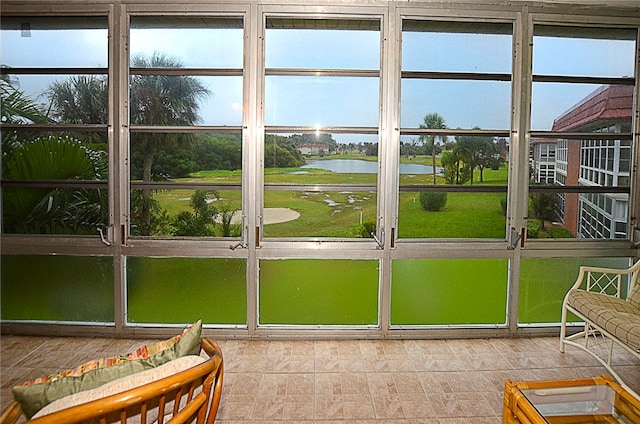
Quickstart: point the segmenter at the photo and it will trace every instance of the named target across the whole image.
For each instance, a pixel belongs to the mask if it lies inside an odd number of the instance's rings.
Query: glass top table
[[[508,381],[505,387],[505,406],[504,423],[529,423],[570,424],[607,423],[640,424],[640,401],[617,384],[611,377],[603,376],[590,379],[549,381],[544,382],[514,383]]]

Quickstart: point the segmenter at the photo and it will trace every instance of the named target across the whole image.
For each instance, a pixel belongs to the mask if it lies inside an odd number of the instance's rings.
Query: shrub
[[[447,192],[421,192],[419,197],[420,203],[423,208],[428,211],[439,211],[445,208],[447,197]]]
[[[527,223],[527,238],[538,238],[540,235],[540,222],[537,220],[529,220]]]
[[[503,216],[506,216],[507,212],[507,196],[505,196],[500,200],[502,212]]]
[[[552,227],[548,229],[548,231],[549,235],[553,238],[572,238],[574,237],[571,231],[563,227]]]
[[[361,224],[357,226],[356,233],[356,237],[365,238],[373,238],[372,233],[375,234],[376,230],[376,223],[375,219],[368,219]]]

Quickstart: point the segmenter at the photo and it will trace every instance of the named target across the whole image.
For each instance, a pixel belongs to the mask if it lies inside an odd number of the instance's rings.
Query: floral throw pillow
[[[74,393],[95,388],[113,380],[138,372],[157,367],[174,359],[187,355],[197,355],[200,350],[201,320],[188,327],[180,334],[169,339],[154,344],[143,346],[128,354],[93,360],[73,368],[26,382],[19,386],[13,387],[12,392],[15,400],[19,402],[25,415],[29,418],[46,405],[56,400]]]

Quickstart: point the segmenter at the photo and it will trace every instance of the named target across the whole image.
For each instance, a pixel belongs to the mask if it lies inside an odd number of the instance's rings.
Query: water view
[[[354,159],[328,159],[326,160],[309,160],[300,168],[315,168],[328,170],[337,173],[378,173],[378,163],[373,161],[369,161]],[[400,174],[432,174],[432,166],[417,164],[400,164]],[[440,167],[436,171],[441,172]]]

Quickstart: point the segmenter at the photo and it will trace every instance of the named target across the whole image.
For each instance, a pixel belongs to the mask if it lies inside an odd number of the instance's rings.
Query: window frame
[[[113,199],[112,182],[115,178],[113,165],[114,159],[114,144],[113,131],[114,119],[112,101],[114,89],[112,72],[114,52],[112,37],[113,30],[111,10],[107,5],[92,4],[85,7],[76,6],[66,7],[56,13],[45,13],[39,7],[2,11],[5,18],[20,18],[24,17],[56,20],[65,18],[78,19],[90,17],[104,22],[106,33],[106,54],[107,62],[106,67],[78,66],[31,66],[1,67],[0,72],[1,76],[22,75],[27,76],[56,75],[105,76],[107,85],[107,122],[86,124],[60,124],[56,123],[46,124],[0,124],[0,130],[20,132],[46,132],[63,134],[68,132],[105,134],[107,149],[107,178],[103,180],[1,180],[0,185],[4,188],[69,188],[106,190],[108,209],[106,214],[108,221],[92,235],[70,235],[57,233],[49,234],[26,234],[22,233],[10,234],[2,232],[2,237],[17,240],[34,240],[40,245],[36,240],[54,240],[64,246],[79,244],[90,251],[103,253],[105,245],[110,245],[113,241],[113,217],[116,206]],[[38,246],[37,250],[49,251],[48,247]]]
[[[572,30],[584,35],[589,33],[590,37],[579,37],[577,38],[610,39],[605,36],[598,37],[592,34],[596,29],[627,32],[638,30],[631,19],[612,20],[605,17],[597,20],[586,20],[574,19],[562,21],[549,15],[540,15],[530,21],[530,38],[533,48],[536,26],[545,31]],[[571,140],[585,142],[620,140],[629,140],[636,149],[638,144],[632,131],[623,131],[615,133],[597,131],[593,132],[572,131],[566,132],[547,130],[534,130],[529,119],[528,135],[530,140],[537,139],[553,139],[567,142]],[[629,216],[634,207],[633,192],[633,179],[629,178],[629,185],[625,187],[595,186],[582,185],[572,186],[559,186],[555,185],[544,187],[528,185],[527,193],[554,193],[561,196],[564,207],[566,200],[565,193],[574,193],[578,196],[597,196],[601,194],[627,194],[629,198]],[[638,82],[636,76],[609,77],[535,74],[531,62],[531,88],[535,82],[548,83],[575,84],[591,84],[619,86],[634,86],[634,93],[638,92]],[[627,238],[592,239],[576,238],[562,241],[563,244],[571,244],[581,248],[588,248],[598,245],[606,246],[620,245],[631,240],[633,236],[631,231],[634,225],[629,218],[627,225]],[[559,241],[551,241],[531,239],[526,239],[526,244],[536,248],[548,248]],[[589,172],[582,166],[586,154],[592,161],[596,159],[594,155],[590,155],[593,149],[581,149],[579,169],[580,180],[584,172]],[[639,55],[640,45],[636,37],[636,61]],[[582,212],[577,218],[578,229],[579,231]],[[634,151],[634,156],[638,159],[639,153]],[[636,105],[639,100],[635,98]],[[635,122],[636,128],[639,123]],[[634,120],[632,116],[632,126]]]

